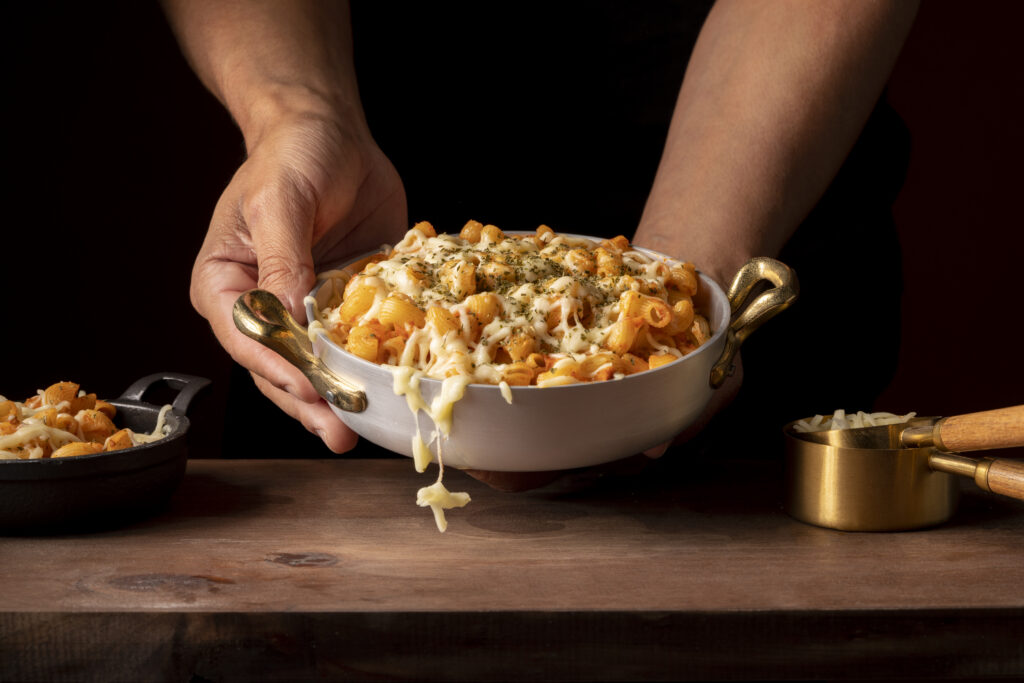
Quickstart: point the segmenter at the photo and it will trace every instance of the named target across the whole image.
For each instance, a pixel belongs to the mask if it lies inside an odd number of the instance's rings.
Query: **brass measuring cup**
[[[958,476],[971,478],[984,490],[1024,501],[1024,461],[1001,458],[971,458],[958,452],[1024,446],[1024,405],[945,418],[918,418],[902,424],[815,432],[795,432],[795,420],[784,427],[786,446],[786,511],[796,519],[815,525],[849,531],[898,531],[933,526],[949,520],[956,508],[960,489]]]

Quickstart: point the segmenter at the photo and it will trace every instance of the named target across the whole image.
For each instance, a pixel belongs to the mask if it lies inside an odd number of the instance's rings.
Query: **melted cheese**
[[[169,431],[169,427],[166,423],[166,415],[173,407],[169,404],[161,407],[154,429],[149,433],[138,433],[132,432],[131,435],[134,443],[137,445],[149,443],[159,440],[165,437]]]
[[[405,396],[416,425],[416,431],[412,439],[412,447],[414,463],[417,472],[423,473],[434,457],[422,438],[417,415],[422,410],[434,422],[437,445],[438,478],[432,486],[421,488],[417,495],[417,505],[431,507],[439,530],[443,532],[448,528],[444,510],[454,507],[463,507],[471,500],[468,493],[451,493],[442,485],[444,470],[441,441],[451,435],[453,404],[461,399],[469,382],[466,376],[453,376],[444,380],[439,394],[428,406],[419,389],[419,383],[424,373],[407,366],[389,367],[393,375],[393,389],[396,395]]]
[[[434,484],[420,489],[417,494],[417,505],[424,507],[428,506],[432,509],[438,529],[443,533],[447,528],[447,521],[443,510],[459,507],[463,507],[470,502],[470,496],[465,492],[453,493],[447,490],[439,478]]]
[[[29,459],[38,459],[43,457],[44,450],[33,442],[48,442],[54,450],[65,444],[83,440],[75,434],[28,419],[21,423],[16,432],[6,436],[0,437],[0,459],[20,459],[16,449],[28,446],[30,454]]]

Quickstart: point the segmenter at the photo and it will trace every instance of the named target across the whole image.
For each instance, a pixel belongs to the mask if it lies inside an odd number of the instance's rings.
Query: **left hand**
[[[231,310],[238,295],[257,286],[273,292],[300,322],[305,319],[302,300],[314,283],[317,265],[377,247],[405,233],[405,194],[395,169],[363,129],[333,115],[299,110],[275,117],[257,134],[251,135],[250,153],[219,200],[206,237],[193,269],[191,293],[194,307],[208,319],[218,340],[236,361],[250,371],[258,388],[285,412],[322,438],[331,450],[340,454],[356,444],[356,435],[337,419],[302,373],[272,351],[241,334],[234,326]]]

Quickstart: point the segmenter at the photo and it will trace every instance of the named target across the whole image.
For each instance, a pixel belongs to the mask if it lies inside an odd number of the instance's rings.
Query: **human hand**
[[[399,239],[407,227],[405,194],[400,178],[360,121],[348,122],[330,112],[292,109],[273,117],[272,122],[247,138],[249,153],[219,200],[192,273],[191,298],[195,309],[209,321],[215,335],[234,360],[250,371],[260,391],[289,415],[320,436],[331,450],[339,454],[354,447],[358,437],[337,419],[301,372],[268,348],[244,336],[233,324],[232,306],[240,294],[257,286],[274,293],[299,322],[305,319],[302,301],[315,282],[316,264],[334,262]]]

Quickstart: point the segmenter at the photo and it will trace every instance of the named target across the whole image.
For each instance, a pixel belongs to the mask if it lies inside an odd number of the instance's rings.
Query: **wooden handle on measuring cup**
[[[929,467],[933,470],[966,477],[972,479],[983,490],[1024,501],[1024,461],[1001,458],[974,458],[954,453],[944,453],[933,450],[928,459]]]
[[[936,447],[948,452],[960,452],[1024,446],[1024,405],[943,418],[936,423],[933,432]]]
[[[1002,458],[992,460],[988,465],[987,480],[988,487],[991,492],[1018,499],[1024,501],[1024,461],[1011,460]]]

